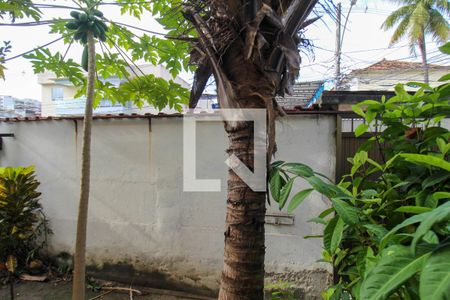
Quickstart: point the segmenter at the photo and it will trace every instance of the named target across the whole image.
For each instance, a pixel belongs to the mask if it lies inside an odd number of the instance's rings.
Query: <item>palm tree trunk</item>
[[[73,283],[72,300],[85,300],[85,260],[86,244],[87,226],[88,208],[90,185],[90,160],[91,138],[91,132],[92,122],[94,93],[95,73],[95,42],[92,32],[88,31],[88,60],[87,97],[85,110],[83,136],[81,174],[81,188],[77,223],[76,244],[74,262],[74,274]]]
[[[255,192],[248,187],[243,180],[230,169],[228,177],[227,212],[226,216],[224,262],[219,298],[221,300],[263,299],[264,295],[264,268],[265,242],[264,227],[266,192]],[[254,139],[253,126],[247,123],[239,128],[233,129],[226,128],[229,138],[229,146],[228,153],[236,155],[249,169],[253,171],[254,159]]]
[[[419,46],[422,58],[422,63],[424,75],[424,82],[427,84],[429,84],[429,68],[427,60],[426,43],[425,39],[425,35],[423,33],[423,38],[419,39]]]

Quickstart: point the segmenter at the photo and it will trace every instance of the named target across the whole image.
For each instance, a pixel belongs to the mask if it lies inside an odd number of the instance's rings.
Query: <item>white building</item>
[[[38,75],[38,82],[42,87],[42,116],[57,116],[80,115],[84,114],[85,98],[74,98],[78,88],[72,85],[70,81],[64,78],[58,78],[52,73],[49,72]],[[126,114],[137,113],[157,113],[156,109],[147,105],[140,109],[134,106],[130,103],[124,105],[117,103],[113,104],[105,98],[95,109],[93,113],[98,115],[107,114],[118,114],[122,113]],[[157,66],[148,64],[139,67],[144,74],[152,74],[167,80],[173,80],[185,88],[189,88],[189,84],[180,77],[173,78],[167,69],[160,65]],[[107,81],[117,86],[126,81],[116,76],[107,78]],[[173,112],[169,109],[166,109],[162,112]]]
[[[21,99],[10,96],[0,95],[0,118],[17,117],[33,117],[41,115],[41,104],[38,100],[30,99]]]
[[[342,86],[344,90],[359,91],[393,91],[395,87],[398,83],[419,82],[424,82],[424,71],[421,63],[393,60],[388,60],[384,59],[365,68],[354,70],[347,75],[342,82]],[[430,64],[429,67],[429,81],[431,86],[435,86],[440,85],[439,79],[450,72],[450,66]],[[414,88],[409,89],[414,90]]]

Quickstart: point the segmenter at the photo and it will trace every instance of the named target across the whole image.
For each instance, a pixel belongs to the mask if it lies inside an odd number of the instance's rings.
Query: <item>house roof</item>
[[[276,97],[278,104],[286,110],[291,110],[297,108],[306,108],[316,100],[317,93],[321,91],[324,83],[323,81],[314,81],[310,82],[304,82],[296,83],[293,87],[293,95],[286,95],[283,97]]]
[[[353,72],[357,73],[371,71],[382,71],[394,70],[417,69],[422,69],[422,63],[404,61],[396,60],[390,60],[384,59],[380,61],[365,68],[361,69],[354,70]],[[441,69],[450,70],[450,66],[437,65],[433,64],[429,64],[429,68],[434,69]]]

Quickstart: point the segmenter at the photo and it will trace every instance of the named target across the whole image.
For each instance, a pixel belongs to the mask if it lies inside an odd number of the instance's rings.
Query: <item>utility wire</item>
[[[65,22],[71,20],[69,19],[55,19],[53,20],[49,20],[33,22],[15,23],[0,23],[0,26],[7,26],[11,27],[18,26],[16,27],[27,26],[36,26],[47,25],[59,22]]]
[[[4,59],[4,62],[12,60],[17,58],[22,57],[22,56],[35,51],[46,47],[61,40],[65,38],[65,36],[62,36],[46,44],[40,46],[31,50],[27,51],[12,57]]]

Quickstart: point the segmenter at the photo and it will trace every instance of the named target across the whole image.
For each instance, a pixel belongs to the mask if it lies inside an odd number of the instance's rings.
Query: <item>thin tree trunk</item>
[[[90,184],[90,159],[91,137],[91,133],[93,109],[95,74],[95,42],[92,32],[88,32],[88,74],[87,97],[85,110],[83,136],[81,174],[81,188],[77,223],[76,244],[74,262],[74,272],[72,298],[74,300],[85,300],[85,260],[86,244],[87,226],[88,208]]]
[[[264,226],[266,193],[252,191],[230,168],[228,177],[227,212],[226,217],[224,263],[219,298],[221,300],[264,299],[264,267],[265,243]],[[254,139],[253,126],[247,123],[244,127],[236,129],[227,129],[229,137],[229,155],[234,154],[251,170],[253,170],[254,160]]]
[[[426,43],[425,39],[425,35],[422,36],[424,37],[419,40],[419,46],[421,53],[422,59],[422,63],[424,75],[424,82],[427,84],[429,84],[429,67],[427,61]]]

